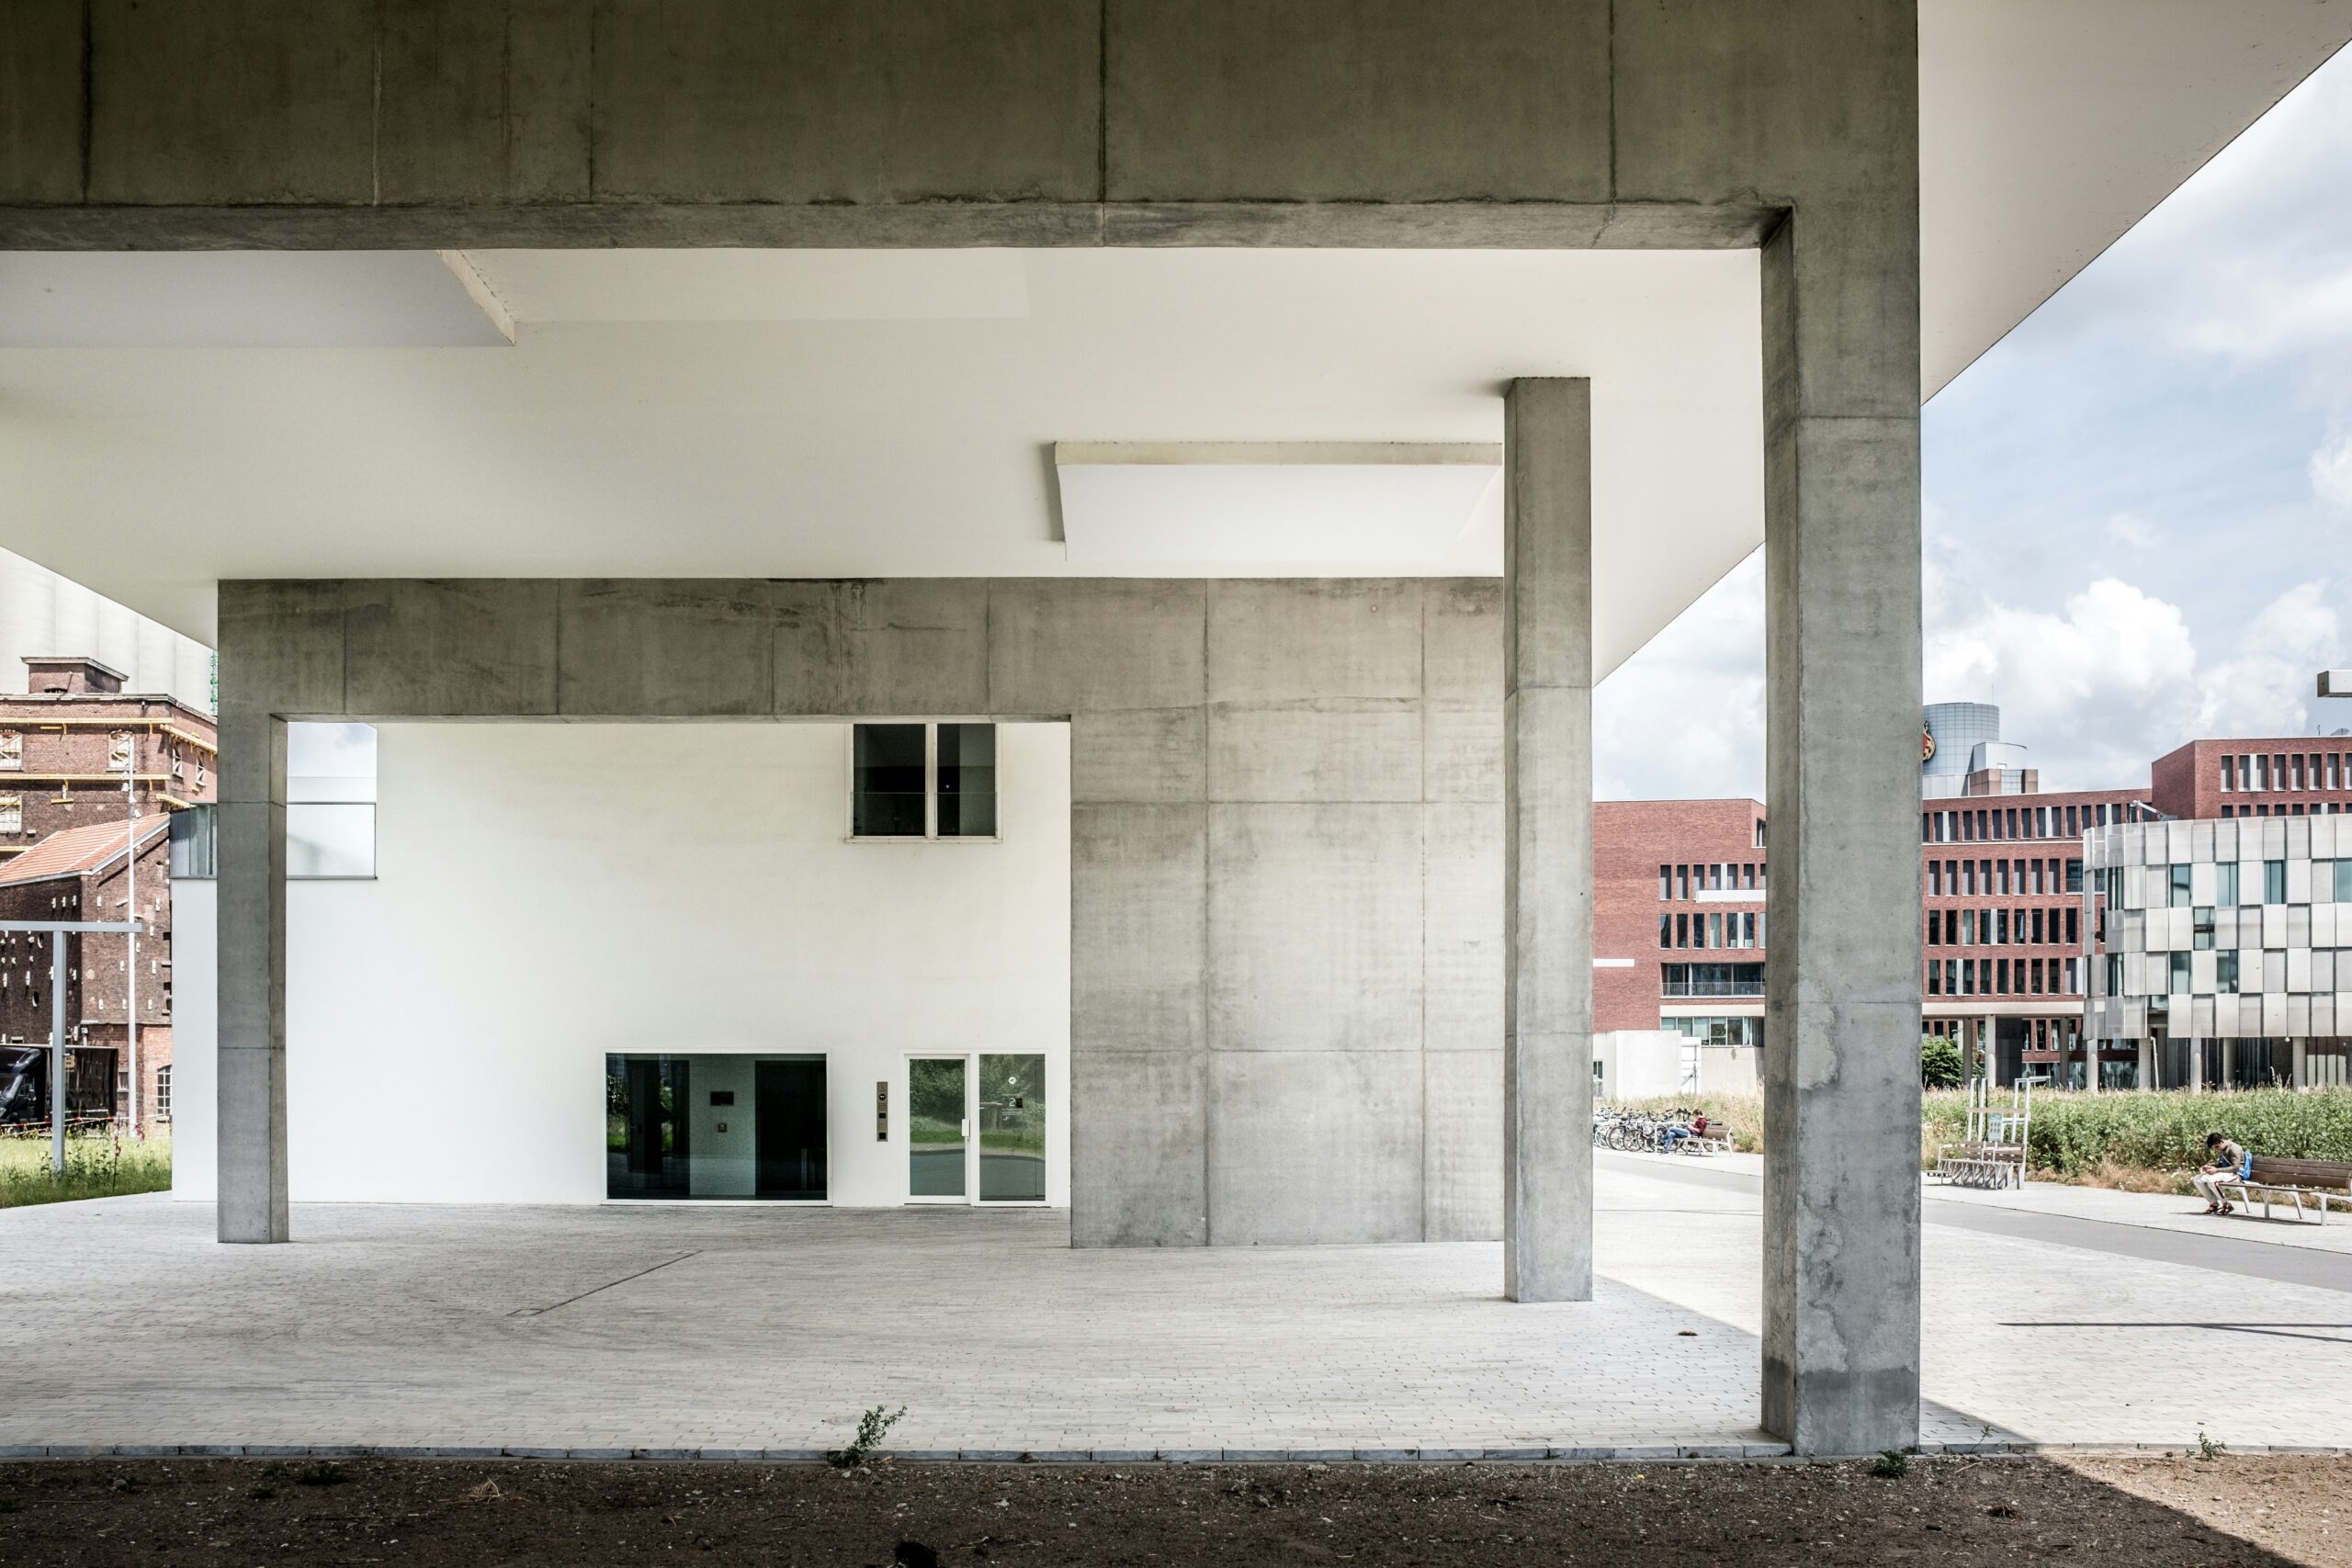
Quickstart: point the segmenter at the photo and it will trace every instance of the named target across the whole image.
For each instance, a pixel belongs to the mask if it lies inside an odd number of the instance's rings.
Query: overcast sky
[[[2352,727],[2352,702],[2315,699],[2312,672],[2352,663],[2352,50],[2324,67],[1926,407],[1924,412],[1926,699],[1993,701],[2004,708],[2004,739],[2025,743],[2047,789],[2145,784],[2149,761],[2195,737],[2305,734]],[[1736,570],[1597,691],[1599,792],[1604,799],[1763,794],[1761,555]]]

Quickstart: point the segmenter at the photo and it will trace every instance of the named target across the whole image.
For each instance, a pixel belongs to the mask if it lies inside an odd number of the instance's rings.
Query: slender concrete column
[[[1804,1454],[1849,1454],[1907,1447],[1917,1440],[1920,1336],[1918,1041],[1921,1019],[1917,763],[1922,659],[1916,205],[1892,191],[1871,207],[1796,208],[1761,254],[1765,404],[1769,841],[1762,1371],[1762,1424]]]
[[[240,684],[254,663],[237,644],[238,628],[224,617],[222,628],[220,802],[218,808],[217,1199],[219,1238],[223,1242],[267,1243],[289,1240],[288,1191],[285,1009],[286,724],[267,710],[256,682]]]
[[[1514,380],[1507,393],[1505,609],[1505,1290],[1509,1299],[1524,1302],[1590,1300],[1592,1292],[1592,821],[1590,398],[1586,378]]]

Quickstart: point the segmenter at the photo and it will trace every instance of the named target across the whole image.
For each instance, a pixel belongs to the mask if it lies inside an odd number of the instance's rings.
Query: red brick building
[[[123,822],[127,812],[122,784],[127,769],[132,776],[136,809],[142,816],[215,800],[216,732],[212,718],[167,695],[124,693],[121,674],[91,659],[75,656],[28,656],[29,693],[0,694],[0,866],[55,832],[85,825]]]
[[[141,1123],[150,1127],[170,1120],[173,997],[168,815],[158,813],[138,818],[136,873],[124,853],[131,825],[120,822],[88,825],[54,834],[0,868],[0,921],[119,921],[136,915],[148,928],[136,941]],[[130,998],[131,938],[126,933],[67,934],[69,975],[65,1016],[74,1048],[110,1052],[116,1067],[118,1114],[127,1113],[129,1060],[126,1052]],[[0,931],[0,1041],[47,1043],[51,1028],[52,934]]]
[[[2185,819],[2334,814],[2352,810],[2352,738],[2338,737],[2191,741],[2156,761],[2152,767],[2151,803],[2165,816]]]
[[[168,813],[216,798],[216,730],[211,717],[166,695],[122,692],[122,676],[95,660],[77,656],[27,657],[29,693],[0,694],[0,920],[122,920],[135,911],[150,930],[136,942],[141,1121],[150,1126],[170,1120],[172,972]],[[67,1009],[71,1044],[114,1054],[118,1106],[127,1112],[130,1088],[125,1046],[131,998],[130,938],[115,933],[74,936]],[[48,1043],[51,1030],[51,937],[39,933],[0,932],[0,1041]],[[131,812],[137,813],[136,865],[125,854]]]
[[[1989,1061],[2001,1083],[2030,1070],[2066,1079],[2087,1074],[2081,1060],[2068,1058],[2080,1045],[2085,976],[2081,930],[2082,834],[2088,829],[2153,817],[2144,789],[1939,797],[1922,803],[1923,1026],[1928,1033],[1956,1039],[1973,1058]]]
[[[1762,806],[1749,798],[1687,801],[1600,802],[1595,806],[1595,1032],[1673,1030],[1717,1045],[1752,1044],[1760,1040],[1765,930],[1764,820]]]

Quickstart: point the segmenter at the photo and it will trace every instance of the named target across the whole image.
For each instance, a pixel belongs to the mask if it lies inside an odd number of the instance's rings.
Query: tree
[[[1929,1089],[1946,1089],[1961,1087],[1963,1077],[1962,1057],[1957,1043],[1950,1038],[1928,1035],[1921,1037],[1920,1067],[1923,1086]]]

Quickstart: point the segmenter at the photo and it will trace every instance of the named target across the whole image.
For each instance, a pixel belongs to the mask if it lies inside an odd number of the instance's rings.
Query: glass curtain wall
[[[616,1055],[606,1056],[607,1196],[616,1199],[758,1199],[820,1202],[828,1197],[824,1058],[811,1055],[769,1056],[708,1054],[689,1055]]]

